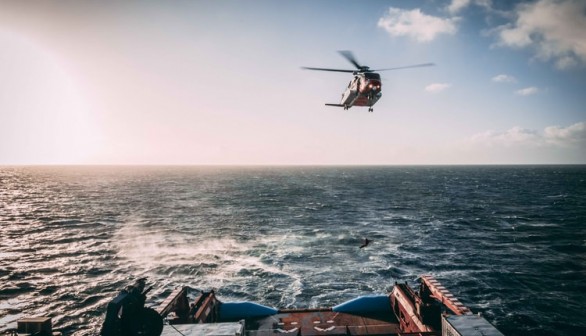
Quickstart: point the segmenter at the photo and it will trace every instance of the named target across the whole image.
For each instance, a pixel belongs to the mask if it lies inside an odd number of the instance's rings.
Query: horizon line
[[[393,164],[312,164],[297,164],[293,163],[289,164],[270,163],[266,164],[167,164],[163,163],[159,164],[147,163],[112,163],[68,164],[37,163],[33,164],[0,164],[1,168],[8,167],[395,167],[418,166],[584,166],[586,163],[415,163]]]

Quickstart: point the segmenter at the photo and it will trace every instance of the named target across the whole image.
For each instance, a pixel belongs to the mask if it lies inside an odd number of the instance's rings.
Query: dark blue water
[[[151,167],[0,167],[0,331],[14,326],[20,316],[52,315],[55,327],[77,335],[96,335],[108,301],[131,280],[145,276],[156,285],[149,303],[158,303],[176,286],[187,285],[197,289],[216,289],[224,300],[250,300],[277,307],[312,307],[333,305],[366,293],[385,293],[398,280],[414,284],[419,274],[433,274],[469,308],[481,313],[507,335],[586,335],[586,166],[479,166],[467,167]],[[364,250],[358,248],[364,236],[374,241]]]

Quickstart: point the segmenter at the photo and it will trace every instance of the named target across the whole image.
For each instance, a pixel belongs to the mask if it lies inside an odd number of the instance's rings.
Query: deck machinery
[[[251,302],[221,302],[214,291],[197,293],[195,298],[188,287],[177,288],[156,308],[145,307],[146,295],[151,288],[145,289],[145,279],[139,279],[135,284],[124,289],[108,304],[105,318],[100,331],[100,336],[296,336],[332,336],[336,335],[357,336],[383,335],[410,336],[504,336],[480,314],[474,314],[432,276],[425,275],[420,277],[420,286],[416,291],[405,283],[396,283],[388,294],[361,296],[333,307],[305,309],[277,309]],[[17,335],[53,336],[49,318],[26,318],[18,322]]]
[[[218,299],[214,291],[201,292],[190,302],[187,287],[179,288],[172,292],[156,309],[146,308],[141,313],[136,309],[144,300],[144,295],[136,299],[127,299],[129,308],[120,297],[128,298],[143,292],[144,283],[124,291],[110,303],[105,321],[101,331],[102,336],[164,335],[169,336],[315,336],[350,335],[362,336],[371,335],[419,335],[504,336],[498,330],[479,314],[475,315],[456,298],[432,276],[426,275],[420,277],[419,289],[414,290],[405,283],[395,283],[391,292],[385,295],[362,296],[333,307],[309,309],[277,309],[250,302],[223,302]],[[160,317],[160,321],[153,321],[155,315]],[[124,311],[131,314],[132,318],[126,317]]]

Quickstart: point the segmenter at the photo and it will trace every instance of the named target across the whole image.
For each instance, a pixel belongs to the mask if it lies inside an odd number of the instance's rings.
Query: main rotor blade
[[[351,51],[346,50],[342,50],[338,52],[355,66],[358,70],[362,70],[364,67],[359,64]]]
[[[433,63],[423,63],[425,64],[420,64],[407,66],[390,68],[380,69],[374,70],[370,70],[374,72],[381,71],[394,70],[410,68],[423,67],[432,66],[436,65]]]
[[[356,71],[354,70],[334,69],[324,68],[305,67],[304,67],[302,67],[302,69],[313,70],[326,71],[339,72],[352,73]]]

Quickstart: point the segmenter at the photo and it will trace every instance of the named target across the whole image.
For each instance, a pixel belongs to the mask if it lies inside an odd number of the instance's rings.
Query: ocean
[[[473,312],[480,312],[506,335],[586,335],[586,166],[456,166],[288,167],[108,166],[84,167],[33,166],[29,167],[0,167],[0,331],[15,327],[17,318],[44,315],[53,317],[53,326],[69,335],[97,335],[109,301],[124,287],[142,276],[154,287],[146,304],[158,304],[176,287],[185,285],[197,290],[215,289],[220,299],[253,301],[278,308],[331,306],[363,294],[386,293],[396,281],[415,285],[419,274],[432,274]],[[358,249],[365,236],[373,241],[367,248]]]

